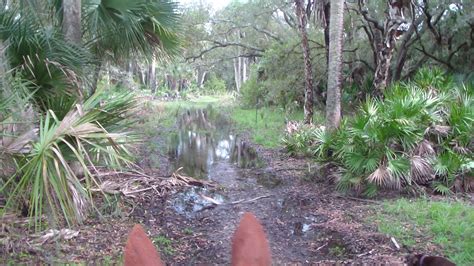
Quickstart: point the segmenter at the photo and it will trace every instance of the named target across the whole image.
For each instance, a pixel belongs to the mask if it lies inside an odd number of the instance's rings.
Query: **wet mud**
[[[307,182],[302,178],[316,174],[308,172],[308,161],[289,157],[280,151],[267,149],[251,144],[246,135],[237,134],[232,125],[218,110],[208,109],[186,110],[178,120],[177,131],[168,139],[167,152],[171,172],[180,168],[188,175],[218,183],[217,188],[189,188],[174,194],[159,206],[153,205],[147,207],[158,210],[160,219],[154,219],[149,215],[138,215],[134,218],[142,220],[157,234],[163,234],[173,240],[174,253],[164,255],[165,260],[173,264],[228,264],[230,260],[230,246],[232,234],[243,212],[252,211],[260,220],[266,231],[270,243],[275,264],[297,263],[308,264],[319,263],[323,264],[373,262],[382,260],[386,263],[402,263],[402,252],[391,247],[388,237],[376,233],[376,229],[366,225],[364,218],[370,210],[366,203],[355,202],[336,197],[333,192],[334,188],[327,182]],[[147,223],[150,219],[155,222]]]
[[[396,249],[388,236],[378,233],[376,228],[368,219],[375,211],[376,204],[340,197],[323,171],[316,171],[307,165],[314,163],[306,159],[289,157],[283,150],[267,149],[251,143],[249,134],[239,133],[221,110],[207,108],[183,111],[179,115],[174,129],[156,127],[157,134],[149,138],[146,146],[151,147],[139,163],[149,176],[168,176],[179,168],[187,175],[215,183],[216,187],[189,187],[164,195],[158,195],[151,190],[127,198],[111,197],[116,201],[107,201],[112,212],[107,216],[88,219],[84,225],[71,228],[79,232],[78,236],[69,240],[58,240],[35,246],[31,245],[35,235],[22,236],[22,225],[9,227],[10,232],[18,232],[17,236],[12,236],[4,246],[16,254],[12,260],[16,263],[38,264],[64,262],[85,262],[89,264],[120,264],[128,232],[135,222],[142,224],[168,265],[228,265],[230,261],[231,238],[243,212],[253,212],[261,222],[269,240],[274,264],[323,265],[357,264],[402,264],[405,254],[414,251],[404,248]]]

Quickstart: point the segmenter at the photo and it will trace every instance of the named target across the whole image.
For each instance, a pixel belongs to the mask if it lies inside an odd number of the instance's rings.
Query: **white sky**
[[[200,3],[198,2],[208,3],[212,6],[214,10],[218,10],[223,8],[228,4],[229,4],[231,0],[178,0],[182,5],[186,5],[190,3]]]

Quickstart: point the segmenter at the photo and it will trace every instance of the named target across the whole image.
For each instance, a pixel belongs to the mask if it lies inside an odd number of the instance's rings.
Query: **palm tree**
[[[343,33],[344,25],[343,27],[344,13],[344,0],[336,0],[331,2],[330,12],[329,35],[330,41],[329,52],[328,75],[328,83],[326,105],[326,124],[327,128],[333,130],[339,127],[341,116],[341,93],[342,79],[341,75],[342,67],[342,59]]]
[[[106,58],[125,59],[136,55],[159,54],[176,51],[177,39],[175,28],[178,18],[175,4],[170,1],[148,0],[126,1],[119,0],[85,1],[82,18],[82,40],[78,38],[77,31],[69,30],[67,19],[63,20],[62,28],[55,26],[59,20],[56,11],[64,4],[64,17],[69,10],[68,4],[77,4],[77,1],[53,1],[54,9],[44,5],[45,0],[15,2],[9,9],[0,9],[0,46],[6,50],[0,56],[4,69],[0,68],[1,78],[5,80],[4,73],[8,73],[11,90],[0,84],[0,120],[10,119],[15,112],[10,106],[23,107],[29,105],[37,112],[34,129],[26,135],[13,134],[14,141],[5,142],[5,136],[11,139],[13,135],[0,128],[0,155],[14,158],[17,166],[16,173],[0,186],[0,192],[7,194],[7,208],[14,208],[26,198],[29,203],[29,215],[38,219],[46,208],[56,221],[80,222],[92,200],[92,188],[97,185],[89,169],[99,162],[111,167],[128,161],[128,152],[125,147],[128,137],[120,133],[128,126],[126,121],[135,105],[133,94],[117,95],[110,98],[98,92],[80,101],[81,87],[89,84],[87,70]],[[28,93],[22,98],[29,104],[17,105],[6,92],[19,90],[11,80],[18,80]],[[72,169],[71,162],[80,163],[81,176]],[[38,228],[42,225],[41,220],[33,219]]]
[[[298,19],[298,27],[300,31],[301,37],[301,42],[303,51],[303,55],[305,66],[305,90],[304,113],[304,124],[312,124],[313,120],[313,80],[312,67],[307,33],[306,29],[307,23],[307,17],[306,13],[304,9],[304,1],[300,0],[295,0],[296,10],[297,15]]]

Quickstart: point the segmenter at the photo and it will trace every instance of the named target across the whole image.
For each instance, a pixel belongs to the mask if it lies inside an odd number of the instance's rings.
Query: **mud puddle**
[[[236,134],[232,130],[232,126],[228,119],[213,108],[187,110],[177,119],[178,131],[171,135],[168,147],[168,154],[173,170],[181,169],[187,175],[216,182],[219,186],[227,189],[240,187],[242,176],[240,169],[258,168],[263,165],[256,151]],[[185,191],[175,194],[170,201],[170,207],[180,214],[190,217],[195,213],[212,207],[215,203],[220,204],[225,202],[227,198],[222,194],[203,188],[191,188]],[[258,177],[259,183],[275,186],[279,181],[268,175],[262,175]]]

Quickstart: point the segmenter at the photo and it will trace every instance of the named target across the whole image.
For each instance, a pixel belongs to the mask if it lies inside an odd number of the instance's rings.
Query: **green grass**
[[[414,247],[418,238],[425,236],[428,240],[426,244],[435,244],[440,246],[443,251],[443,253],[459,265],[474,265],[474,208],[471,204],[455,201],[432,201],[425,199],[410,200],[404,199],[400,199],[395,201],[385,203],[374,218],[380,231],[396,238],[400,243],[409,247]]]
[[[252,137],[254,142],[268,148],[273,148],[281,146],[281,140],[284,135],[285,123],[285,119],[301,121],[303,118],[303,112],[299,111],[289,115],[286,115],[282,109],[276,108],[262,108],[257,111],[254,109],[244,109],[236,107],[232,110],[231,117],[240,129],[249,131]],[[314,115],[314,120],[317,124],[322,118],[317,114]]]
[[[245,109],[238,107],[234,97],[230,94],[223,94],[221,95],[208,95],[191,98],[184,100],[180,100],[165,102],[154,101],[146,103],[146,115],[148,119],[144,126],[145,134],[149,136],[157,133],[156,128],[157,124],[170,129],[176,122],[177,114],[183,110],[194,108],[207,108],[210,104],[213,108],[221,110],[225,114],[230,114],[230,118],[235,122],[237,128],[242,131],[249,131],[254,142],[268,148],[273,148],[281,146],[281,140],[284,135],[285,123],[286,119],[302,121],[303,117],[302,109],[292,114],[288,115],[280,108],[261,108],[256,113],[255,109]],[[314,120],[316,123],[321,122],[323,118],[315,113]]]
[[[153,238],[153,242],[162,253],[163,254],[170,256],[172,256],[175,252],[174,248],[172,246],[172,240],[166,237],[166,236],[159,235]]]

